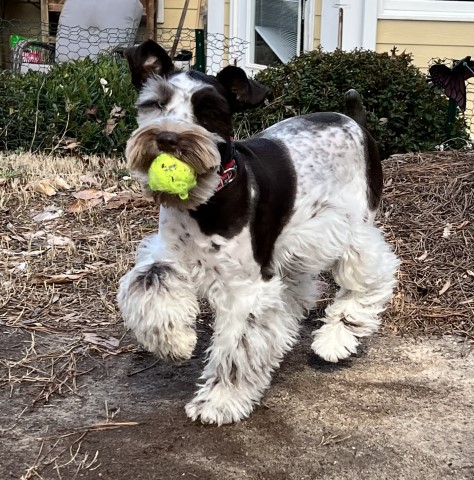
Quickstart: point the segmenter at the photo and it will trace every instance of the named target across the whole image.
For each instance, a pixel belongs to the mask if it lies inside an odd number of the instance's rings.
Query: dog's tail
[[[362,99],[358,91],[354,89],[349,89],[345,94],[345,111],[346,115],[350,117],[354,120],[364,129],[370,134],[370,130],[368,126],[367,117],[367,113],[363,104]],[[390,156],[390,152],[383,147],[378,141],[377,143],[377,147],[379,151],[380,159],[383,160]]]
[[[346,114],[357,122],[361,127],[367,128],[367,116],[365,108],[364,108],[360,94],[354,89],[351,89],[345,93],[345,106]]]

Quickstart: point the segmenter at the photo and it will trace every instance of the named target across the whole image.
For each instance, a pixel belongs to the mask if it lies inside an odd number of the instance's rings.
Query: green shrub
[[[132,87],[126,62],[118,61],[104,56],[95,61],[89,59],[54,65],[48,74],[30,71],[24,75],[14,74],[8,71],[0,72],[0,149],[13,150],[25,150],[60,151],[64,149],[91,153],[111,155],[122,155],[126,141],[136,125],[135,118],[136,111],[134,106],[136,95]]]
[[[369,128],[386,154],[429,150],[446,139],[446,121],[448,106],[448,99],[429,88],[426,76],[413,65],[411,55],[403,54],[394,57],[365,50],[325,52],[319,49],[294,58],[290,63],[270,67],[257,74],[256,79],[272,89],[274,98],[269,105],[242,114],[235,120],[240,138],[251,135],[281,120],[295,115],[323,111],[344,111],[344,92],[354,87],[361,94],[368,113]],[[467,138],[466,123],[461,115],[455,123],[451,136]]]
[[[428,87],[426,77],[411,62],[411,56],[404,54],[392,58],[387,55],[363,50],[327,53],[316,50],[296,58],[289,63],[268,68],[257,75],[257,79],[272,88],[274,98],[269,105],[238,115],[235,122],[238,136],[242,138],[255,133],[285,118],[311,112],[344,110],[344,92],[351,88],[357,89],[362,95],[367,110],[370,128],[384,151],[389,153],[428,150],[445,140],[447,108],[448,102],[445,97],[434,92]],[[122,156],[127,139],[136,126],[134,103],[137,95],[132,87],[127,63],[105,55],[95,62],[89,59],[54,65],[48,74],[33,72],[21,75],[6,71],[0,72],[0,150],[67,151]],[[452,137],[468,138],[464,118],[460,116],[453,128]]]

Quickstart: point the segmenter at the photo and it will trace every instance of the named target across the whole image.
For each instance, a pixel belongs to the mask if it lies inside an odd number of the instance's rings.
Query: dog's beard
[[[181,208],[194,209],[201,204],[206,203],[214,193],[219,182],[219,176],[217,172],[221,162],[220,154],[217,148],[218,136],[197,125],[184,123],[163,119],[139,128],[135,131],[127,142],[126,155],[128,166],[133,175],[138,179],[145,194],[153,197],[156,202],[168,206],[177,206]],[[183,200],[176,195],[158,191],[152,191],[149,186],[148,171],[154,159],[161,153],[167,153],[173,155],[193,168],[197,175],[197,185],[189,191],[189,199]],[[178,139],[176,145],[167,147],[163,150],[157,141],[158,134],[168,131],[176,133]]]

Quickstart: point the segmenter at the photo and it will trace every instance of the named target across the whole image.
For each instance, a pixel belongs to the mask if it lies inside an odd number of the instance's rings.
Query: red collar
[[[216,193],[228,185],[236,178],[237,170],[237,163],[235,159],[236,155],[235,146],[233,141],[231,147],[231,154],[230,159],[223,167],[222,163],[218,171],[220,178],[216,191]]]
[[[233,157],[223,168],[222,164],[219,170],[220,179],[217,187],[216,192],[222,189],[228,185],[236,178],[237,168],[237,163]]]

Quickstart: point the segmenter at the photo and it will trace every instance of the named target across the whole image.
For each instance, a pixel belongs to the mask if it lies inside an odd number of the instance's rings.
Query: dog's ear
[[[152,40],[148,40],[139,45],[126,49],[124,55],[128,62],[132,78],[132,83],[136,88],[140,88],[152,74],[156,74],[165,77],[174,69],[173,63],[170,57],[164,49]]]
[[[217,74],[216,78],[225,89],[231,109],[235,112],[244,110],[250,108],[254,108],[260,105],[270,93],[269,88],[254,80],[248,78],[244,70],[235,66],[227,66],[222,71]]]

